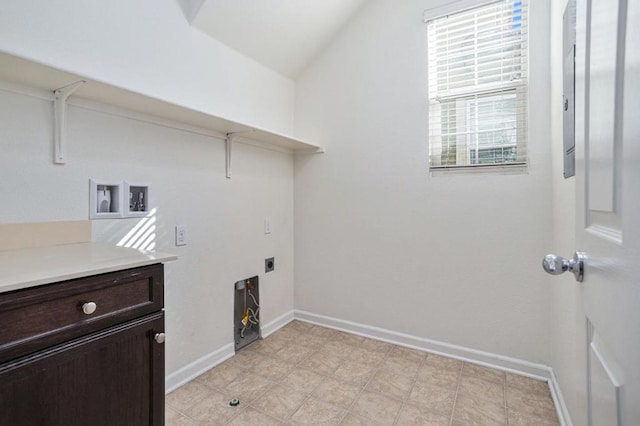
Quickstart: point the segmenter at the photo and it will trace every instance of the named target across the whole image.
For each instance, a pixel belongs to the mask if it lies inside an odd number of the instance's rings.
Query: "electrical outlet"
[[[267,234],[271,234],[271,226],[270,221],[269,219],[265,219],[264,222],[264,233]]]
[[[184,225],[179,225],[175,227],[175,245],[178,246],[183,246],[187,244],[187,227]]]
[[[265,273],[267,273],[273,271],[275,268],[275,262],[274,257],[269,258],[265,259]]]

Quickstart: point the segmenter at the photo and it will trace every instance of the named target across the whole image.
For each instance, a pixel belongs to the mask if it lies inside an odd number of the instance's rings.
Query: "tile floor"
[[[166,425],[250,425],[254,426],[315,424],[322,425],[527,425],[543,426],[559,424],[548,387],[546,383],[452,359],[413,350],[325,328],[294,321],[262,341],[256,341],[231,358],[166,396]],[[242,402],[236,407],[229,407],[227,402],[236,397]]]

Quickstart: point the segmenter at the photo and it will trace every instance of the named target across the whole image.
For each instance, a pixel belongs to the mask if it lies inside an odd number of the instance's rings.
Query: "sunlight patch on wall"
[[[148,215],[140,220],[117,244],[117,246],[125,247],[144,250],[153,250],[156,245],[156,215],[157,209],[153,208]]]

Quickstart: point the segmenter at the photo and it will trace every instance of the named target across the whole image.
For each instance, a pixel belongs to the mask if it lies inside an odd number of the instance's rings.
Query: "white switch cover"
[[[271,228],[270,221],[269,219],[265,219],[264,224],[264,233],[267,234],[271,234]]]
[[[175,227],[175,245],[178,246],[183,246],[187,244],[187,227],[184,225],[179,225]]]

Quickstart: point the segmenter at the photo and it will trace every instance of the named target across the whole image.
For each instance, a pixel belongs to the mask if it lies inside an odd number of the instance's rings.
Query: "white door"
[[[584,281],[581,286],[583,318],[579,319],[586,337],[586,345],[579,347],[579,353],[583,353],[588,423],[595,426],[640,425],[640,0],[579,0],[577,18],[576,81],[576,233],[577,249],[586,253]]]

